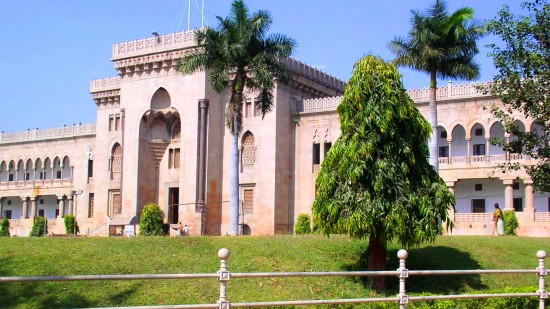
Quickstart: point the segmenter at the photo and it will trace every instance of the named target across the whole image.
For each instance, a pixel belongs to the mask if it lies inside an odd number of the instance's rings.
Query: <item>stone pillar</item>
[[[448,139],[447,141],[448,141],[449,152],[448,155],[448,164],[452,164],[452,139]]]
[[[35,218],[37,213],[36,206],[36,197],[30,197],[31,207],[31,214],[28,216],[32,219],[34,219],[34,216]]]
[[[68,213],[69,215],[73,215],[74,214],[73,209],[73,196],[67,196],[68,204]]]
[[[199,127],[198,156],[197,181],[198,179],[197,188],[197,204],[201,211],[201,235],[204,235],[206,231],[206,204],[205,206],[206,198],[206,154],[207,135],[208,115],[208,110],[209,100],[203,99],[199,101],[199,108],[200,112],[199,117]]]
[[[486,137],[486,146],[485,161],[488,162],[490,161],[489,156],[490,158],[490,137]]]
[[[21,197],[22,203],[22,213],[21,218],[23,219],[27,218],[28,210],[27,197]]]
[[[525,205],[524,214],[529,218],[534,221],[535,214],[534,195],[534,188],[532,179],[524,179],[525,189]]]
[[[467,157],[466,161],[469,165],[470,163],[471,150],[470,143],[470,138],[468,138],[466,139],[467,143]]]
[[[512,210],[513,208],[513,188],[514,180],[512,179],[507,179],[502,181],[505,186],[505,195],[504,193],[505,201],[504,210]]]
[[[3,207],[3,202],[4,198],[0,197],[0,218],[3,218],[4,214]]]
[[[57,218],[63,217],[64,215],[64,205],[63,196],[57,196],[58,200],[59,217],[58,215]]]

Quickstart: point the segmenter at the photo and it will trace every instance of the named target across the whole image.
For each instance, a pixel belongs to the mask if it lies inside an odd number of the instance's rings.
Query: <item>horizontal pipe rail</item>
[[[445,295],[423,296],[410,296],[408,297],[410,301],[422,301],[434,300],[457,299],[463,299],[486,298],[510,297],[538,297],[541,295],[538,293],[501,293],[499,294],[472,294],[450,295]]]
[[[254,273],[231,273],[231,278],[247,278],[270,277],[311,277],[334,276],[352,276],[356,277],[365,276],[392,276],[400,274],[398,271],[351,271],[349,272],[276,272]]]
[[[408,270],[409,275],[466,275],[487,274],[504,274],[527,273],[539,273],[539,271],[535,269],[517,270],[478,270],[415,270]]]
[[[151,306],[140,306],[118,307],[108,307],[88,308],[89,309],[199,309],[214,308],[218,308],[218,304],[194,304],[190,305],[173,305]]]
[[[251,302],[235,303],[231,303],[231,307],[245,308],[250,307],[284,306],[309,305],[341,304],[357,304],[362,303],[385,302],[393,302],[398,301],[398,297],[391,297],[387,298],[366,298],[344,299],[322,300],[307,300],[285,301],[261,302]]]
[[[213,278],[218,278],[218,274],[142,274],[138,275],[92,275],[70,276],[37,276],[15,277],[0,277],[0,283],[9,282],[32,282],[55,281],[94,281],[101,280],[99,281],[116,280],[148,280],[171,279],[190,279]]]

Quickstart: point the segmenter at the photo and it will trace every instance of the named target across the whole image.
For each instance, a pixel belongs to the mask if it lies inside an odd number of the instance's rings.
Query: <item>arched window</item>
[[[249,171],[253,170],[254,164],[256,161],[256,150],[254,136],[251,132],[247,131],[243,136],[242,141],[242,165],[243,171]]]
[[[111,179],[115,180],[119,180],[121,179],[122,159],[122,150],[121,145],[117,143],[113,146],[111,156]]]

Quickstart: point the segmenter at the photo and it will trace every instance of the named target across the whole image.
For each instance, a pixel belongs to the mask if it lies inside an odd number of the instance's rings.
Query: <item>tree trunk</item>
[[[429,163],[434,167],[437,172],[439,172],[439,165],[438,156],[439,156],[437,128],[438,127],[437,106],[436,95],[437,83],[436,76],[435,72],[432,72],[431,77],[429,99],[429,107],[428,120],[431,126],[432,130],[432,134],[429,140],[429,146],[430,158]]]
[[[386,269],[386,245],[384,240],[380,237],[369,237],[368,256],[368,271],[382,271]],[[373,288],[377,291],[383,291],[385,288],[386,276],[375,276],[369,278]]]
[[[230,235],[235,236],[239,235],[238,234],[239,208],[239,178],[238,137],[238,132],[232,132],[232,144],[231,148],[230,171]],[[235,131],[238,126],[235,124]]]

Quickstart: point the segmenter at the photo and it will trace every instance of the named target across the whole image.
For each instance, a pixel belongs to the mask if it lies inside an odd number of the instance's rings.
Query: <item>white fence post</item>
[[[226,284],[230,277],[230,273],[227,268],[227,260],[230,256],[230,252],[227,248],[223,248],[218,251],[218,257],[220,258],[221,262],[220,270],[218,272],[220,284],[220,294],[218,302],[218,309],[229,309],[230,307],[229,302],[226,296]]]
[[[408,278],[408,270],[405,263],[408,256],[408,252],[404,249],[398,250],[397,256],[399,259],[399,269],[396,271],[399,271],[399,292],[398,296],[400,309],[406,309],[408,302],[408,297],[406,294],[405,280]]]
[[[545,289],[545,278],[544,278],[547,274],[547,269],[545,265],[544,259],[546,258],[547,254],[544,250],[541,250],[537,252],[537,256],[539,260],[539,267],[536,269],[540,271],[539,276],[539,289],[540,290],[536,291],[540,293],[540,300],[539,307],[540,309],[544,309],[545,307],[545,301],[548,297],[547,291]]]

